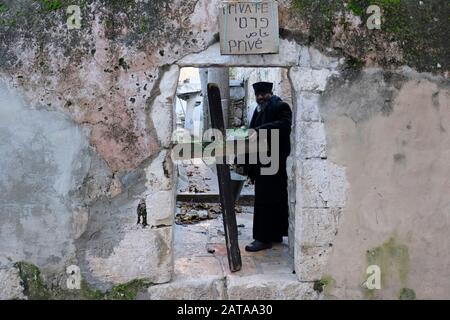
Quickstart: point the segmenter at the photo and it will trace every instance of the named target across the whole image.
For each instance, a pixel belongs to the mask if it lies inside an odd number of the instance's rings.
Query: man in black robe
[[[248,175],[255,184],[254,220],[253,227],[253,237],[255,241],[245,247],[246,251],[254,252],[270,248],[272,247],[272,243],[282,243],[283,237],[288,235],[288,219],[289,215],[287,183],[286,160],[290,153],[290,138],[292,119],[292,112],[290,106],[277,96],[273,95],[273,84],[268,82],[258,82],[253,85],[258,106],[254,113],[249,127],[257,132],[250,137],[250,141],[254,141],[258,139],[261,129],[267,129],[269,157],[278,157],[279,168],[275,174],[269,175],[262,173],[261,168],[268,167],[272,164],[261,164],[259,157],[257,164],[251,164],[246,166]],[[279,141],[271,141],[271,130],[279,130]],[[270,154],[274,143],[279,143],[279,151],[278,155],[274,155]]]

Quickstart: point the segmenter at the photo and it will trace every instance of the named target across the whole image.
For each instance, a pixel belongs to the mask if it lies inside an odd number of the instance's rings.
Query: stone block
[[[176,197],[175,192],[171,191],[160,191],[155,193],[151,194],[146,197],[147,211],[147,222],[150,227],[169,226],[173,225],[174,218],[174,214]]]
[[[297,120],[297,124],[301,121],[316,121],[320,122],[322,119],[320,112],[320,94],[313,93],[307,92],[302,92],[298,97]]]
[[[319,208],[321,209],[303,208],[300,216],[296,218],[295,239],[303,245],[320,246],[326,246],[333,243],[337,233],[338,223],[342,209],[338,208]]]
[[[176,259],[174,263],[174,269],[177,280],[190,278],[197,279],[206,276],[215,276],[222,275],[223,273],[220,259],[210,255],[211,256],[194,256]]]
[[[173,127],[173,106],[179,75],[179,67],[176,65],[172,65],[163,75],[159,87],[160,94],[155,99],[151,108],[151,118],[157,134],[158,139],[162,147],[167,148],[170,146],[171,142]]]
[[[297,188],[297,201],[301,201],[303,207],[310,208],[339,207],[345,207],[348,185],[345,174],[345,168],[339,166],[328,160],[318,159],[309,159],[300,163],[303,165],[301,170],[302,174],[298,178],[297,185],[301,184],[301,188]]]
[[[23,293],[24,288],[21,284],[21,280],[19,276],[17,268],[6,268],[4,269],[0,269],[0,300],[7,300],[26,299]]]
[[[324,69],[322,68],[334,69],[338,67],[339,63],[339,58],[325,55],[317,49],[312,47],[308,47],[309,53],[310,61],[310,67],[314,69]]]
[[[310,68],[304,67],[292,67],[290,70],[290,77],[297,91],[306,91],[318,93],[325,91],[328,79],[332,74],[337,72],[331,71],[327,69],[323,69],[315,70]]]
[[[299,51],[299,60],[298,65],[301,67],[310,67],[311,65],[311,59],[310,50],[305,46],[301,46],[300,50]]]
[[[336,69],[339,64],[339,58],[325,55],[322,52],[315,48],[311,47],[301,46],[299,53],[299,66],[302,67],[316,69]]]
[[[104,282],[109,282],[115,284],[125,283],[135,279],[147,279],[153,283],[165,283],[171,280],[173,272],[173,259],[172,246],[173,242],[172,227],[167,227],[155,229],[134,226],[132,227],[127,227],[123,238],[108,257],[104,257],[92,254],[89,250],[86,253],[86,259],[93,276]]]
[[[148,168],[146,168],[146,178],[147,182],[146,185],[150,192],[165,190],[171,190],[174,184],[173,179],[173,165],[169,156],[167,150],[162,150],[159,154],[152,162]]]
[[[244,250],[241,254],[242,267],[241,270],[232,273],[229,266],[229,262],[227,256],[222,256],[218,257],[221,263],[223,272],[226,275],[232,275],[238,277],[246,277],[257,273],[258,271],[258,267],[255,262],[255,260],[253,257],[249,256],[244,253],[243,254]]]
[[[303,245],[296,241],[295,256],[295,270],[299,281],[316,281],[321,279],[324,273],[332,247],[328,246],[317,246]]]
[[[147,293],[137,298],[143,300],[225,300],[226,297],[224,281],[223,277],[215,276],[204,276],[194,279],[188,279],[161,285],[150,286]]]
[[[164,225],[168,226],[173,224],[176,199],[176,191],[174,187],[173,176],[173,165],[168,155],[168,151],[163,150],[151,164],[146,170],[146,184],[147,190],[146,201],[147,217],[148,224],[152,227],[156,227]]]
[[[300,141],[300,148],[296,149],[297,154],[297,158],[309,159],[312,158],[326,158],[327,155],[326,150],[326,140],[325,127],[322,122],[300,122],[300,130],[297,130],[297,136],[296,141]]]
[[[72,231],[74,238],[75,239],[79,239],[86,230],[89,218],[89,213],[87,209],[83,208],[79,208],[76,210],[74,210],[73,214]]]
[[[227,288],[228,298],[231,300],[302,300],[317,299],[317,294],[313,289],[313,284],[299,282],[294,274],[270,274],[268,275],[261,274],[245,277],[239,277],[231,275],[227,277]]]
[[[330,294],[324,296],[324,300],[363,300],[367,299],[367,297],[364,292],[364,290],[360,288],[356,289],[352,288],[343,288],[335,287],[331,290]]]

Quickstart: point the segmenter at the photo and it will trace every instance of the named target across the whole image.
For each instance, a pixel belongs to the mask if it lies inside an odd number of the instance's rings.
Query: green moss
[[[320,293],[324,292],[323,291],[324,284],[320,281],[322,280],[316,280],[314,283],[313,289],[318,292]]]
[[[363,61],[360,59],[353,57],[348,57],[347,60],[347,64],[351,69],[356,70],[360,70],[362,69],[364,65],[364,61]]]
[[[381,271],[381,280],[382,288],[387,286],[391,283],[400,282],[401,285],[406,285],[410,267],[410,260],[408,248],[407,246],[400,244],[393,238],[390,239],[378,247],[368,250],[366,254],[367,267],[373,265],[377,265]],[[366,287],[365,292],[367,298],[371,299],[375,298],[379,290],[368,290]],[[363,276],[367,278],[367,275]]]
[[[88,300],[102,300],[104,297],[104,293],[101,291],[97,289],[93,289],[84,281],[82,281],[81,286],[81,293],[80,291],[81,296]]]
[[[348,4],[348,6],[347,8],[356,15],[361,16],[365,13],[365,8],[364,8],[357,3],[357,1],[355,1],[351,0]]]
[[[336,17],[339,12],[349,11],[356,15],[367,18],[366,10],[371,5],[376,5],[380,6],[383,12],[384,22],[388,21],[387,29],[392,29],[396,17],[401,9],[401,0],[350,0],[345,7],[344,1],[334,0],[293,0],[293,7],[296,12],[310,23],[310,32],[314,39],[330,40],[333,33],[333,29],[337,22]],[[345,19],[341,19],[341,23],[345,24]]]
[[[361,16],[365,16],[367,8],[371,5],[377,5],[381,7],[383,11],[394,12],[400,9],[401,4],[401,0],[350,0],[346,8],[356,15]]]
[[[399,295],[399,300],[416,300],[416,294],[414,290],[407,288],[402,288]]]
[[[61,1],[62,0],[41,0],[41,6],[47,11],[52,11],[56,10],[61,9],[63,5]]]
[[[61,300],[130,300],[134,300],[139,292],[147,288],[150,284],[149,282],[142,280],[134,280],[127,283],[115,286],[110,290],[106,292],[93,288],[86,282],[82,281],[80,290],[57,289],[51,293],[53,293],[52,299]]]
[[[30,300],[46,300],[50,299],[51,295],[46,285],[44,280],[41,275],[40,269],[32,264],[25,262],[19,262],[14,265],[19,271],[19,276],[22,281],[22,285],[24,288],[24,293],[28,298]]]
[[[117,7],[124,9],[126,9],[129,7],[133,6],[138,2],[134,0],[108,0],[108,1],[112,6]]]
[[[12,17],[6,18],[0,17],[0,26],[15,26],[17,22],[15,18],[10,18]],[[10,9],[5,3],[0,1],[0,15],[5,16],[7,16],[6,15]]]
[[[382,245],[373,249],[369,250],[366,255],[367,261],[368,266],[373,265],[377,265],[380,267],[382,274],[382,282],[387,280],[388,276],[394,276],[395,272],[398,276],[402,284],[406,283],[409,270],[409,261],[410,261],[408,249],[405,245],[398,244],[393,237],[386,242]]]
[[[442,64],[446,63],[448,68],[448,55],[445,53],[448,49],[448,40],[449,24],[444,22],[448,17],[450,8],[448,4],[446,9],[441,0],[425,1],[421,5],[417,2],[404,1],[400,0],[352,0],[352,7],[355,14],[361,15],[364,21],[368,17],[365,12],[361,13],[357,8],[366,8],[371,4],[379,5],[382,11],[382,32],[386,34],[391,40],[396,42],[400,45],[404,52],[404,59],[410,65],[419,67],[422,70],[435,70],[438,63]]]
[[[374,54],[373,49],[380,58],[378,62],[382,65],[395,65],[406,64],[420,71],[429,71],[448,70],[450,63],[448,56],[450,42],[447,37],[450,32],[450,3],[446,0],[415,1],[403,0],[351,0],[345,1],[323,0],[293,0],[293,14],[300,17],[309,27],[306,35],[311,42],[326,47],[334,44],[333,35],[335,26],[339,24],[347,35],[343,50],[355,57],[364,57]],[[366,11],[370,5],[378,5],[381,9],[381,30],[371,30],[364,28],[369,15]],[[349,12],[361,17],[362,23],[360,27],[360,32],[348,27],[348,22],[342,14],[340,19],[335,19],[341,12]],[[385,55],[386,46],[379,43],[392,43],[393,48],[399,47],[402,55]]]
[[[115,286],[105,295],[105,298],[109,300],[134,300],[139,292],[149,286],[149,283],[143,280],[134,280],[127,283]]]
[[[334,287],[336,282],[333,277],[332,277],[328,275],[323,277],[319,280],[314,282],[314,284],[313,289],[318,292],[320,293],[324,292],[325,296],[329,296],[330,295],[332,290]]]
[[[17,25],[17,20],[15,19],[5,20],[7,19],[0,19],[0,26],[13,27]]]
[[[310,41],[313,42],[317,40],[327,41],[331,40],[333,33],[333,29],[336,23],[336,13],[342,10],[343,6],[342,1],[332,0],[322,1],[324,0],[293,0],[293,9],[301,16],[309,22],[310,26]]]
[[[140,31],[141,33],[145,33],[148,29],[147,27],[148,23],[147,19],[143,17],[143,18],[140,19]]]
[[[367,8],[371,5],[378,5],[381,9],[382,25],[382,29],[388,32],[392,32],[396,33],[401,31],[403,29],[403,25],[405,21],[402,21],[403,17],[406,12],[401,0],[351,0],[348,5],[347,9],[354,13],[354,14],[363,17],[365,21],[368,17],[368,14],[366,12]]]
[[[92,288],[89,284],[82,280],[81,289],[79,290],[57,289],[52,292],[52,299],[61,300],[132,300],[136,299],[138,293],[143,290],[149,286],[149,282],[142,280],[134,280],[127,283],[115,286],[110,290],[106,292],[103,292],[97,289]]]
[[[19,270],[19,274],[24,290],[24,295],[28,297],[29,300],[134,300],[139,292],[146,288],[151,284],[147,281],[143,280],[134,280],[127,283],[115,286],[110,290],[106,292],[103,292],[90,286],[87,282],[82,281],[80,290],[70,290],[66,288],[56,287],[49,287],[44,280],[38,267],[30,263],[24,262],[19,262],[14,265]]]
[[[66,288],[56,287],[51,289],[51,295],[50,299],[53,300],[100,300],[104,299],[105,295],[102,291],[95,289],[91,288],[85,281],[82,281],[80,290],[70,290]]]
[[[0,14],[8,11],[9,9],[7,5],[2,2],[0,2]]]

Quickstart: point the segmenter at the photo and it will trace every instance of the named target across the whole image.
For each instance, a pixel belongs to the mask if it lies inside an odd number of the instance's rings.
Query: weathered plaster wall
[[[370,297],[371,293],[360,288],[366,277],[366,268],[373,264],[380,265],[382,274],[382,290],[371,292],[374,297],[398,299],[402,288],[408,288],[414,290],[418,299],[448,299],[450,292],[450,258],[448,254],[449,223],[450,219],[449,207],[450,199],[445,191],[449,188],[449,160],[450,90],[449,83],[429,76],[421,76],[409,71],[391,74],[378,70],[367,70],[357,76],[349,84],[342,79],[330,84],[320,103],[320,110],[326,127],[327,149],[329,159],[346,168],[346,174],[349,184],[346,206],[341,215],[339,231],[326,271],[335,279],[335,294],[340,297]]]
[[[1,243],[0,264],[7,271],[15,262],[26,261],[38,265],[44,272],[52,277],[65,272],[66,267],[72,264],[79,265],[85,273],[86,279],[99,286],[105,283],[123,283],[138,278],[146,278],[156,283],[171,280],[171,259],[170,250],[172,234],[170,218],[173,210],[169,205],[174,202],[174,194],[171,190],[172,178],[163,171],[167,165],[164,151],[145,169],[115,178],[106,164],[89,145],[88,130],[82,128],[62,113],[27,106],[14,91],[2,86],[0,92],[1,171],[0,182],[1,230],[0,235]],[[148,196],[149,211],[156,213],[149,217],[149,225],[157,229],[146,229],[136,226],[136,210],[140,197]],[[161,209],[160,204],[167,208],[168,221]]]
[[[55,270],[63,268],[65,261],[74,255],[75,248],[71,240],[75,230],[72,226],[72,221],[78,213],[79,202],[74,196],[89,168],[90,158],[86,133],[69,119],[60,113],[43,110],[27,108],[15,95],[2,86],[0,92],[1,109],[0,114],[1,142],[1,154],[0,163],[1,169],[0,186],[2,215],[0,216],[2,251],[2,259],[15,261],[28,260]]]
[[[7,285],[1,287],[1,298],[20,297],[21,287],[32,297],[24,270],[13,265],[21,259],[39,266],[46,284],[58,287],[65,287],[65,267],[73,263],[81,267],[83,278],[89,285],[102,289],[143,277],[154,283],[169,282],[172,274],[172,224],[175,193],[173,164],[168,156],[173,122],[173,100],[180,66],[266,66],[290,68],[289,76],[294,90],[296,144],[291,164],[296,175],[296,197],[290,197],[296,208],[295,253],[297,277],[308,286],[328,273],[335,277],[342,291],[335,296],[346,297],[345,289],[354,290],[354,278],[343,274],[344,266],[360,275],[365,256],[360,253],[395,236],[394,247],[407,245],[411,265],[407,284],[421,297],[431,297],[418,274],[425,273],[432,284],[438,281],[427,268],[439,268],[438,262],[449,258],[444,252],[445,229],[436,223],[444,218],[445,196],[437,182],[445,186],[445,142],[437,137],[444,136],[448,85],[442,79],[448,76],[448,3],[443,0],[424,2],[396,1],[392,8],[387,1],[379,1],[386,13],[387,29],[369,32],[364,26],[364,1],[334,1],[327,5],[320,1],[280,1],[281,50],[279,55],[237,57],[220,55],[217,40],[217,0],[167,0],[151,1],[61,0],[50,6],[43,1],[3,0],[0,4],[0,78],[2,82],[0,108],[1,158],[0,201],[1,241],[0,275]],[[379,148],[393,163],[389,170],[370,159],[346,161],[345,155],[358,147],[359,139],[337,143],[340,129],[351,130],[341,116],[351,112],[355,121],[370,117],[362,131],[371,138],[367,151],[382,160],[382,155],[374,154]],[[381,66],[385,70],[393,70],[404,63],[419,71],[429,71],[439,74],[435,80],[414,84],[423,75],[411,73],[409,82],[402,80],[403,88],[395,88],[396,76],[380,85],[378,73],[346,78],[344,83],[328,82],[330,78],[364,66]],[[359,200],[357,192],[371,187],[366,178],[358,175],[359,169],[369,171],[377,182],[391,190],[389,206],[368,194],[367,204],[386,208],[380,215],[382,230],[355,207]],[[391,145],[396,126],[410,116],[418,125],[411,124],[410,134],[427,134],[425,141],[414,144],[415,136],[403,138],[407,143],[403,151]],[[443,130],[436,131],[437,116],[427,109],[416,110],[432,123],[432,127],[412,113],[404,114],[409,95],[421,93],[416,100],[422,101],[435,110],[438,103]],[[408,212],[410,193],[394,193],[396,180],[416,191],[416,208],[435,208],[437,213],[424,224],[418,211]],[[359,267],[338,263],[359,228],[374,231],[367,242],[362,241],[347,257]],[[65,9],[70,3],[81,6],[82,26],[81,30],[67,30]],[[142,197],[146,199],[150,227],[136,226],[136,207]],[[365,102],[360,88],[377,107],[373,113],[364,111]],[[427,147],[435,156],[436,161],[420,162]],[[448,296],[448,284],[436,284],[439,297]],[[390,129],[386,131],[379,119],[389,113]],[[427,176],[421,180],[409,179],[406,174]],[[425,254],[421,249],[424,243],[434,247]],[[30,267],[31,278],[38,279],[36,270]],[[435,86],[444,87],[439,95],[434,95]],[[335,96],[341,99],[342,104],[332,104]],[[416,235],[408,235],[407,230],[418,230]],[[387,93],[391,101],[379,100]],[[132,282],[133,292],[140,286]],[[431,196],[419,198],[425,191]],[[431,195],[430,190],[435,190],[437,199]],[[83,291],[83,298],[93,293]],[[412,108],[426,107],[415,103]],[[348,136],[359,136],[352,130]]]

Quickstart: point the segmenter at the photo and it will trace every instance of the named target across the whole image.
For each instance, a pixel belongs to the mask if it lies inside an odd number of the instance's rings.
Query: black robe
[[[247,172],[250,178],[255,182],[254,222],[253,227],[253,239],[265,242],[277,242],[282,241],[282,237],[288,235],[288,225],[289,215],[286,164],[286,160],[291,151],[290,144],[290,138],[292,119],[292,112],[290,106],[284,102],[277,96],[273,96],[268,106],[260,112],[255,110],[249,127],[257,131],[260,129],[267,129],[269,138],[271,129],[280,129],[279,154],[279,171],[274,175],[261,175],[260,168],[269,165],[256,164],[247,166]],[[272,141],[268,140],[269,151],[270,153]]]

